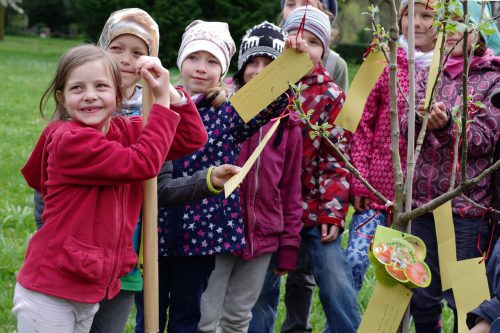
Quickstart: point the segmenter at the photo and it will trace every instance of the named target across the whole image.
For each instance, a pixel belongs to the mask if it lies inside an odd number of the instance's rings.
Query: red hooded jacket
[[[120,289],[119,277],[129,272],[136,262],[136,256],[132,244],[132,238],[142,202],[142,181],[156,176],[173,142],[180,116],[176,113],[159,105],[154,105],[147,125],[142,129],[141,117],[113,117],[107,134],[73,121],[56,121],[46,127],[22,172],[29,186],[43,193],[46,206],[43,214],[44,226],[30,239],[24,263],[17,278],[19,283],[26,288],[68,300],[90,303],[98,302],[106,296],[111,299]],[[203,126],[200,132],[191,126],[191,137],[187,140],[176,140],[174,153],[180,153],[184,144],[185,153],[203,138]],[[184,110],[182,118],[188,117],[187,124],[194,125],[198,122]],[[192,137],[198,135],[200,140]]]

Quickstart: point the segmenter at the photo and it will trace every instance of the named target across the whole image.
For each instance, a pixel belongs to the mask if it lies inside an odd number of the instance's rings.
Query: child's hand
[[[447,113],[445,104],[442,102],[437,102],[432,105],[430,112],[429,119],[428,117],[427,129],[434,130],[436,130],[442,128],[448,121],[448,115]]]
[[[448,121],[448,115],[445,104],[442,102],[437,102],[432,105],[430,112],[427,125],[427,129],[434,130],[442,128]],[[420,116],[424,118],[426,111],[424,107],[424,102],[422,99],[417,107],[417,111]]]
[[[136,64],[136,69],[142,76],[144,80],[149,86],[153,94],[154,99],[154,103],[160,104],[164,106],[169,106],[170,102],[170,95],[168,87],[170,86],[169,77],[169,71],[162,66],[161,62],[158,58],[154,57],[145,56],[141,56],[138,60]]]
[[[289,48],[292,48],[299,52],[306,53],[308,52],[308,46],[305,40],[302,39],[301,36],[293,35],[286,37],[285,43],[285,47],[284,45],[285,50]]]
[[[183,98],[184,97],[182,93],[178,90],[171,84],[169,84],[170,102],[172,104],[177,105]]]
[[[223,188],[224,185],[226,181],[230,179],[233,175],[239,173],[241,169],[240,167],[232,165],[227,164],[223,164],[223,165],[218,166],[213,169],[210,176],[210,181],[213,187],[216,188]]]
[[[490,325],[486,320],[482,320],[468,332],[473,333],[485,333],[490,332]]]
[[[335,225],[329,224],[321,224],[321,237],[320,241],[323,243],[328,243],[336,240],[339,234],[339,227]]]

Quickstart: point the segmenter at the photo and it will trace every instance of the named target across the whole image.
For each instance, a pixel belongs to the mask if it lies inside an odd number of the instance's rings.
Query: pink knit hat
[[[187,56],[192,53],[199,51],[205,51],[210,53],[217,58],[222,68],[222,76],[225,76],[228,70],[230,63],[230,61],[236,50],[234,42],[230,34],[227,23],[221,22],[208,22],[200,20],[196,20],[187,26],[183,35],[177,61],[177,65],[181,70],[182,64]]]

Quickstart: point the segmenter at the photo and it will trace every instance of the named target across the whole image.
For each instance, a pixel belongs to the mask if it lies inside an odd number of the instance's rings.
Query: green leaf
[[[497,31],[495,27],[491,22],[485,21],[484,22],[480,22],[477,26],[478,30],[483,33],[487,35],[490,35],[496,33],[496,31]]]
[[[480,101],[477,101],[473,103],[473,105],[482,109],[485,109],[485,105]]]
[[[310,131],[309,134],[310,139],[313,140],[318,136],[318,133],[315,131]]]

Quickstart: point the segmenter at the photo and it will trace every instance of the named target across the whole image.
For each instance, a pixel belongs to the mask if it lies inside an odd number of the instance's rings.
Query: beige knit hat
[[[181,70],[182,64],[187,56],[192,53],[199,51],[205,51],[210,53],[217,58],[221,65],[222,69],[222,76],[225,76],[228,70],[232,56],[234,55],[236,49],[235,44],[230,34],[227,23],[221,22],[208,22],[200,20],[196,20],[187,26],[183,35],[177,61],[177,65]]]
[[[136,36],[143,40],[147,44],[150,57],[151,56],[158,57],[159,47],[159,29],[157,24],[148,13],[141,9],[137,8],[128,8],[113,12],[108,19],[104,27],[98,42],[98,46],[104,49],[107,49],[112,40],[120,35],[129,34]]]

